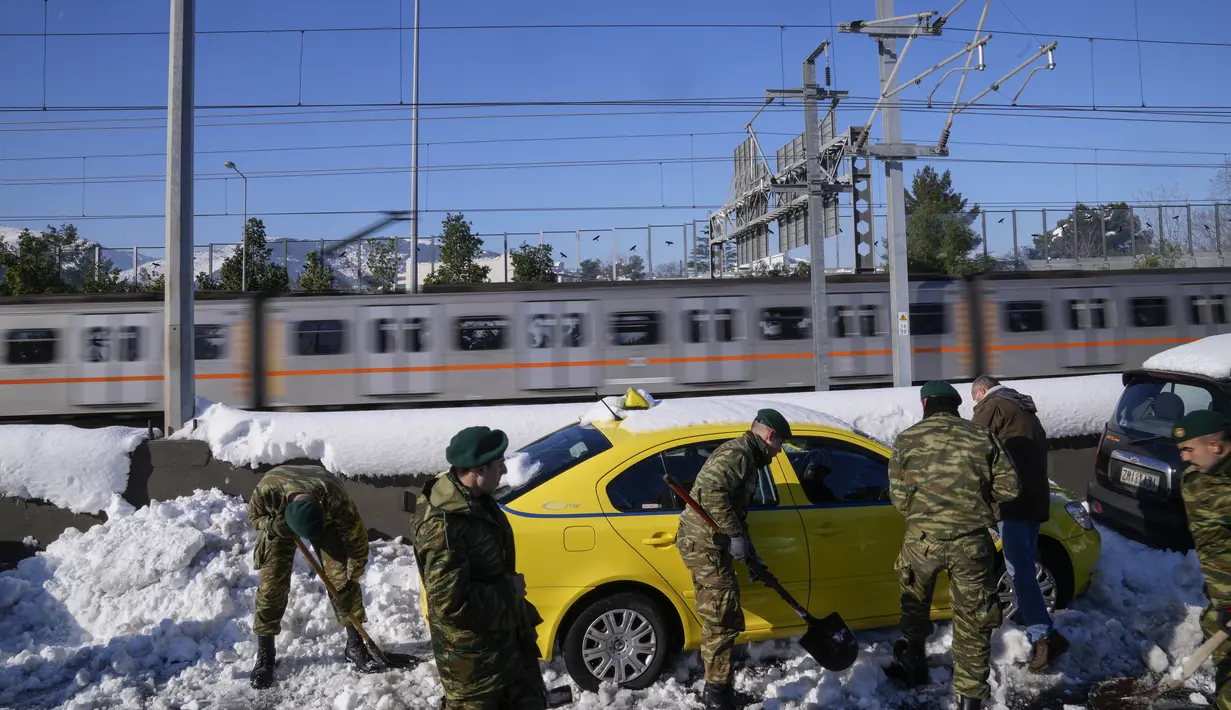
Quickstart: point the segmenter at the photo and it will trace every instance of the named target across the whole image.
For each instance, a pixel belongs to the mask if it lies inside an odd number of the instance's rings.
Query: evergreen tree
[[[627,259],[618,262],[616,272],[619,280],[644,280],[646,277],[645,262],[641,256],[634,254]]]
[[[196,274],[195,281],[195,289],[198,291],[215,291],[220,290],[219,284],[214,279],[211,275],[203,271]]]
[[[522,282],[542,282],[553,283],[557,281],[552,256],[552,248],[550,244],[531,246],[523,242],[520,248],[510,254],[510,259],[514,272],[513,281]]]
[[[984,270],[987,266],[980,257],[971,259],[971,252],[982,244],[982,239],[969,226],[980,213],[978,206],[966,210],[967,200],[952,188],[951,172],[947,170],[940,176],[930,165],[915,173],[911,189],[905,194],[907,223],[907,258],[910,271],[955,274]]]
[[[244,264],[246,260],[247,291],[285,292],[289,284],[289,278],[285,266],[271,262],[272,250],[267,244],[267,239],[263,221],[257,218],[250,218],[245,226],[244,241],[245,248],[237,248],[234,254],[223,262],[220,271],[221,290],[230,291],[243,291]]]
[[[111,260],[100,255],[96,266],[92,264],[86,273],[83,283],[83,291],[87,293],[100,293],[121,292],[126,290],[127,285],[120,281],[120,271]]]
[[[53,228],[49,228],[49,232],[35,233],[25,228],[18,236],[16,245],[0,242],[0,270],[4,272],[3,294],[10,295],[65,293],[72,290],[62,277],[56,246],[62,241]]]
[[[1142,219],[1134,214],[1125,202],[1107,204],[1093,208],[1079,203],[1069,215],[1057,222],[1056,228],[1044,234],[1034,236],[1032,244],[1023,250],[1029,259],[1040,259],[1102,258],[1105,248],[1107,256],[1119,256],[1145,253],[1155,241],[1153,228],[1142,229]]]
[[[391,238],[387,240],[373,240],[367,244],[366,251],[367,272],[365,276],[374,290],[384,293],[393,292],[396,286],[398,271],[397,239]]]
[[[482,239],[472,234],[472,226],[461,214],[455,215],[449,214],[442,222],[443,232],[441,236],[440,262],[434,273],[429,273],[424,280],[424,284],[457,284],[480,283],[488,280],[490,267],[477,265],[474,260],[482,253]]]
[[[579,268],[579,276],[582,280],[593,281],[602,279],[605,274],[610,274],[610,268],[604,269],[604,265],[597,259],[590,258],[582,261]]]
[[[332,267],[324,263],[318,250],[314,250],[307,253],[304,266],[298,278],[297,287],[301,290],[313,292],[333,291],[335,283],[336,276]]]

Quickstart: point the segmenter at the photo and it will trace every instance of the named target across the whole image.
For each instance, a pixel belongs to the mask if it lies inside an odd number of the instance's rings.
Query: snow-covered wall
[[[130,455],[147,437],[147,430],[125,427],[111,427],[100,429],[86,429],[65,425],[0,425],[0,495],[28,499],[42,499],[76,513],[99,513],[114,503],[113,499],[126,489],[130,470]]]

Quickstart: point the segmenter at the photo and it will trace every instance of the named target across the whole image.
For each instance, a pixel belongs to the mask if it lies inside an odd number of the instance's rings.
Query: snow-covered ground
[[[299,413],[248,412],[221,404],[204,403],[195,427],[181,429],[170,438],[189,438],[208,442],[213,456],[237,466],[275,464],[298,456],[320,460],[329,470],[345,475],[381,475],[431,473],[447,468],[443,449],[458,430],[477,423],[505,430],[512,451],[560,427],[596,412],[601,416],[606,410],[600,403],[391,410],[361,412]],[[638,429],[642,413],[657,427],[721,421],[741,421],[757,410],[747,402],[792,409],[799,416],[831,422],[831,417],[890,444],[901,431],[922,419],[918,387],[906,387],[805,393],[667,399],[651,412],[634,413],[625,426]],[[1004,383],[1034,397],[1042,423],[1052,438],[1099,433],[1123,390],[1120,375],[1110,374],[1039,380],[1008,381]],[[974,404],[968,384],[956,386],[964,398],[962,415],[971,416]]]
[[[277,685],[266,691],[252,690],[247,679],[256,653],[251,628],[257,577],[251,563],[255,535],[240,499],[211,490],[119,514],[84,533],[69,530],[45,551],[0,576],[0,706],[30,708],[268,708],[340,710],[437,707],[441,692],[417,600],[419,579],[410,548],[399,541],[373,542],[371,561],[363,581],[369,633],[384,649],[419,655],[426,662],[414,669],[362,676],[343,661],[344,635],[331,614],[324,588],[301,558],[297,558],[290,600],[278,644]],[[1057,615],[1058,628],[1073,641],[1072,650],[1043,675],[1032,675],[1016,667],[1028,654],[1023,629],[1007,622],[993,640],[993,707],[1080,708],[1088,684],[1111,675],[1135,675],[1180,664],[1200,643],[1201,576],[1194,555],[1155,551],[1102,529],[1104,550],[1091,590]],[[762,709],[951,707],[951,625],[942,622],[928,644],[933,684],[909,693],[884,677],[895,630],[860,631],[861,652],[854,666],[841,674],[824,671],[792,642],[753,644],[737,673],[737,691],[760,700]],[[650,689],[574,693],[577,708],[698,708],[702,686],[700,657],[686,653]],[[549,686],[569,682],[559,660],[541,665]],[[1209,663],[1188,684],[1194,692],[1212,692]]]

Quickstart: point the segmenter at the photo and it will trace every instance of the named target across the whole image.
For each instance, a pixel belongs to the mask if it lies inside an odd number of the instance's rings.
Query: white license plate
[[[1157,474],[1151,473],[1143,470],[1128,466],[1122,466],[1120,473],[1120,483],[1134,487],[1143,488],[1152,491],[1157,490],[1160,478]]]

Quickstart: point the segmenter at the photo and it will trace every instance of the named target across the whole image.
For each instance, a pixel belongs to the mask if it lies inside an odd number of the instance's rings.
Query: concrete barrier
[[[124,499],[136,508],[146,506],[153,500],[165,500],[192,494],[195,490],[215,488],[247,500],[261,476],[274,465],[265,465],[257,469],[239,468],[213,458],[205,442],[160,439],[144,442],[132,453],[130,473]],[[66,528],[73,527],[83,531],[106,520],[105,515],[77,514],[40,500],[0,497],[0,569],[6,569],[55,541]],[[343,478],[345,485],[369,527],[369,536],[373,539],[409,538],[414,499],[424,483],[435,471],[411,475]],[[1051,440],[1051,478],[1081,501],[1085,496],[1086,485],[1093,477],[1093,461],[1098,439],[1097,435]],[[312,460],[297,459],[286,463],[320,463]],[[38,542],[35,546],[26,545],[23,541],[32,537]]]

